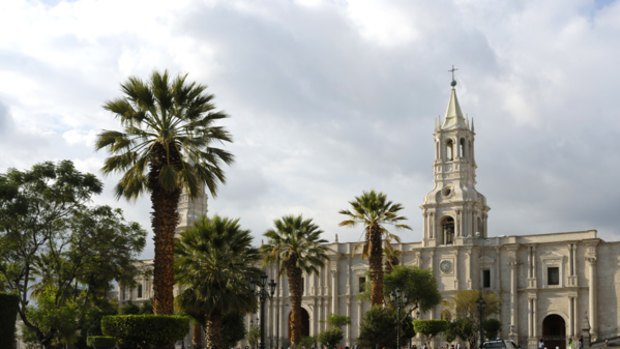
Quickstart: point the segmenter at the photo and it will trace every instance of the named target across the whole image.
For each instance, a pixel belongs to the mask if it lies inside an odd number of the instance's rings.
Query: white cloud
[[[608,209],[620,205],[620,190],[608,187],[603,191],[600,183],[613,183],[620,161],[615,140],[620,138],[620,121],[614,101],[619,72],[613,68],[620,53],[620,1],[601,6],[588,1],[508,2],[459,0],[430,2],[328,1],[270,1],[258,3],[239,1],[61,1],[51,4],[25,0],[4,2],[0,16],[0,101],[6,110],[2,115],[0,172],[11,166],[25,168],[43,160],[73,159],[80,169],[97,172],[106,154],[92,150],[93,138],[103,129],[119,128],[117,120],[100,107],[106,100],[120,96],[119,84],[132,74],[146,78],[154,68],[189,74],[189,78],[209,85],[217,106],[232,115],[225,123],[236,139],[230,148],[238,160],[227,172],[230,179],[210,205],[211,211],[237,217],[258,236],[280,215],[299,212],[315,218],[331,240],[336,231],[342,240],[357,240],[360,231],[338,227],[340,209],[363,190],[376,188],[403,205],[415,231],[404,235],[415,240],[421,236],[420,202],[432,186],[433,128],[435,117],[444,113],[448,96],[451,64],[457,65],[458,92],[463,110],[475,119],[477,134],[478,187],[491,205],[490,228],[502,234],[599,228],[603,236],[619,238],[618,219]],[[97,202],[122,206],[131,218],[149,226],[148,199],[130,203],[113,199],[114,176],[104,178],[106,189]]]

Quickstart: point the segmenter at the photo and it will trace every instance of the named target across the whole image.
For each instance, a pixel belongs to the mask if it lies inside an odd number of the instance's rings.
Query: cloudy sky
[[[436,118],[443,115],[448,102],[451,64],[457,66],[458,94],[463,111],[475,120],[478,191],[488,196],[490,236],[597,229],[603,239],[620,240],[620,146],[620,109],[617,105],[620,80],[620,0],[604,1],[581,0],[517,1],[473,0],[404,1],[340,0],[328,1],[74,0],[9,0],[0,2],[0,173],[11,167],[27,169],[38,161],[72,159],[80,170],[95,173],[106,182],[105,192],[95,201],[124,208],[127,217],[149,227],[149,204],[145,198],[132,203],[113,199],[114,176],[103,177],[99,170],[106,153],[93,151],[94,138],[103,129],[119,129],[116,119],[100,107],[105,101],[120,96],[119,84],[132,75],[146,78],[154,69],[189,74],[190,79],[208,85],[218,108],[232,116],[224,122],[236,141],[228,147],[237,160],[227,171],[228,180],[215,199],[210,199],[210,213],[239,217],[258,239],[277,217],[296,212],[315,219],[331,242],[337,232],[340,241],[357,241],[361,229],[339,228],[339,211],[364,190],[377,189],[403,205],[413,231],[400,234],[405,241],[418,241],[422,235],[421,203],[425,194],[432,189],[433,129]]]

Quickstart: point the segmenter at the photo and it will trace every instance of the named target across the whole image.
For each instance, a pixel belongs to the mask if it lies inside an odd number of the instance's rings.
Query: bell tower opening
[[[442,236],[443,244],[448,245],[452,245],[454,242],[454,234],[455,228],[454,219],[451,217],[445,217],[442,221],[441,228],[442,226]]]
[[[454,160],[454,145],[452,140],[450,138],[446,143],[446,152],[447,160],[450,161]]]

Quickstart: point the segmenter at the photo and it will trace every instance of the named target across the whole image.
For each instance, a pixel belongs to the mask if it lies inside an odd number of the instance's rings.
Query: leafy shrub
[[[169,345],[179,340],[183,339],[189,330],[189,318],[184,316],[174,315],[162,315],[142,314],[140,315],[113,315],[103,317],[101,324],[103,333],[108,336],[112,336],[119,340],[121,346],[126,347],[147,349],[151,346],[160,346]]]
[[[339,343],[343,340],[344,335],[342,329],[336,327],[332,327],[324,331],[319,334],[318,338],[321,343],[328,348],[332,349],[337,347]]]
[[[498,336],[499,331],[501,327],[501,323],[499,320],[495,319],[488,319],[483,322],[483,328],[487,338],[494,338]]]
[[[15,348],[15,325],[18,308],[18,297],[14,295],[0,294],[0,348],[5,348],[10,349]]]
[[[87,345],[95,349],[109,349],[113,348],[116,344],[116,341],[114,337],[108,336],[88,336],[87,339]]]

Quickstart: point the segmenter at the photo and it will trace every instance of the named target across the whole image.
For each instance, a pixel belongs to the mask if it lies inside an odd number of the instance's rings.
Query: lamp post
[[[397,349],[400,349],[400,341],[401,337],[400,333],[402,320],[401,317],[401,309],[406,301],[403,294],[400,289],[396,288],[391,293],[391,297],[396,307],[397,325],[397,336],[396,341],[397,345]]]
[[[256,285],[258,288],[257,294],[259,298],[260,304],[260,340],[259,349],[265,349],[265,321],[266,317],[265,312],[265,302],[267,298],[271,299],[275,292],[276,283],[272,278],[267,284],[267,275],[263,273],[260,279]]]
[[[476,302],[479,314],[479,348],[482,348],[483,342],[483,324],[484,312],[486,304],[482,296],[482,291],[479,291],[479,296]]]

